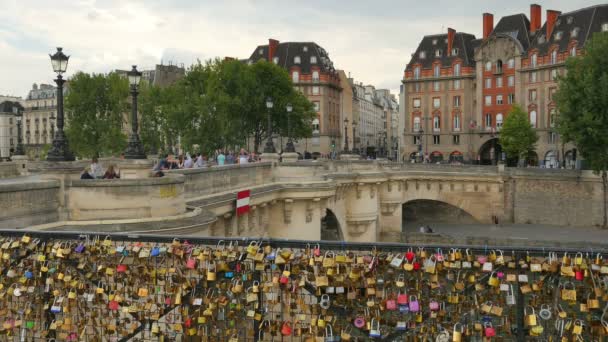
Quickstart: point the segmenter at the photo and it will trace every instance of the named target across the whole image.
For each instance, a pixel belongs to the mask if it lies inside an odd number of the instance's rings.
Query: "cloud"
[[[423,35],[445,32],[449,28],[481,35],[481,13],[487,11],[495,13],[495,23],[503,15],[529,11],[529,0],[515,0],[507,4],[497,0],[464,0],[458,3],[447,0],[438,0],[422,2],[412,0],[342,1],[309,0],[304,2],[292,0],[65,0],[44,1],[40,0],[2,0],[3,9],[0,13],[0,63],[3,67],[3,83],[0,87],[0,93],[25,96],[33,83],[49,82],[54,78],[47,55],[57,46],[62,46],[67,54],[71,55],[68,76],[79,70],[90,72],[107,72],[114,69],[124,69],[133,64],[146,68],[161,62],[187,65],[199,59],[228,56],[242,58],[248,57],[256,46],[267,43],[267,38],[276,38],[283,41],[315,41],[328,51],[336,67],[349,72],[359,81],[394,90],[398,89],[404,68]],[[590,5],[590,1],[576,0],[546,0],[540,2],[544,9],[549,7],[566,11]]]

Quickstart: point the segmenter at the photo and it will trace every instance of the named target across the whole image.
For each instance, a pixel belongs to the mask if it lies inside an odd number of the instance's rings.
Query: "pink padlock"
[[[420,308],[419,305],[419,303],[416,296],[414,295],[413,295],[409,297],[409,308],[410,312],[418,312]]]
[[[194,269],[196,266],[196,259],[192,258],[189,258],[186,263],[186,267],[189,269]]]
[[[429,308],[431,311],[435,311],[439,310],[439,303],[435,301],[431,301],[429,304]]]
[[[386,309],[389,310],[393,310],[391,311],[397,310],[397,304],[395,300],[394,299],[390,299],[386,301]]]
[[[477,261],[481,264],[483,264],[487,262],[487,256],[483,255],[479,255],[481,256],[478,256]]]
[[[496,336],[496,332],[495,329],[490,322],[487,322],[485,323],[484,324],[485,329],[484,327],[485,336],[488,337],[492,337]]]

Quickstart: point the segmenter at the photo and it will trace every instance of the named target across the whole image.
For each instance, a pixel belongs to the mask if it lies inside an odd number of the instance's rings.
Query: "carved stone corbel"
[[[388,181],[387,184],[387,186],[388,192],[392,192],[392,187],[393,189],[392,185],[392,181]]]
[[[382,202],[381,205],[381,214],[385,216],[392,216],[395,211],[401,204],[400,202]]]
[[[293,200],[291,199],[285,199],[284,202],[284,223],[286,224],[290,224],[291,222],[291,218],[293,210]]]
[[[356,193],[356,197],[357,199],[361,199],[364,183],[359,183],[357,184]]]
[[[306,205],[306,212],[305,217],[306,223],[310,223],[312,220],[313,219],[314,207],[318,204],[312,201],[308,201]]]

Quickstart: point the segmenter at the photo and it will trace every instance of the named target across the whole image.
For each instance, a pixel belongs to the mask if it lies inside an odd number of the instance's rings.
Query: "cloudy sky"
[[[256,46],[267,43],[268,37],[284,41],[315,41],[328,51],[336,67],[350,72],[356,80],[397,91],[403,70],[422,36],[444,32],[449,27],[481,36],[482,12],[495,13],[495,24],[501,16],[517,13],[528,13],[531,1],[513,0],[508,2],[495,0],[415,0],[378,0],[374,1],[344,0],[140,0],[0,0],[0,95],[26,96],[33,83],[51,82],[53,78],[48,53],[54,52],[56,46],[62,46],[67,54],[71,55],[68,76],[75,71],[104,72],[137,64],[143,69],[161,62],[190,64],[198,58],[202,60],[218,56],[249,57]],[[543,6],[543,23],[547,7],[565,12],[600,3],[596,1],[572,0],[536,1]]]

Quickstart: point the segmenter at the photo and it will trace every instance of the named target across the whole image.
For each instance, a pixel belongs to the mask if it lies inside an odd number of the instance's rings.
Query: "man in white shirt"
[[[95,179],[99,179],[103,178],[104,172],[103,168],[102,167],[98,162],[98,158],[97,157],[93,157],[92,162],[90,167],[91,171],[90,173]]]
[[[205,162],[203,158],[203,154],[201,153],[196,160],[196,164],[195,165],[197,168],[201,168],[205,166]]]
[[[189,153],[187,153],[187,157],[184,163],[184,168],[192,168],[194,163],[192,158],[191,157]]]

